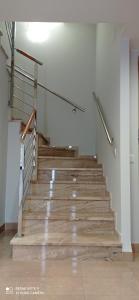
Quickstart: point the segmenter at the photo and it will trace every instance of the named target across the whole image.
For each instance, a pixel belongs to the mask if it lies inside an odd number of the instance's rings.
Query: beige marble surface
[[[73,201],[71,200],[80,201],[102,201],[102,200],[106,201],[110,201],[110,196],[109,192],[105,192],[104,195],[100,192],[95,192],[97,193],[90,193],[90,195],[83,195],[78,193],[75,199],[75,195],[66,193],[68,194],[61,193],[61,195],[59,194],[54,193],[50,195],[49,193],[43,195],[35,194],[28,194],[26,200],[53,200],[53,199],[58,201],[59,200],[64,200]]]
[[[102,166],[101,164],[97,164],[97,162],[92,159],[88,159],[70,158],[64,158],[49,157],[45,158],[43,157],[39,157],[38,160],[38,167],[41,168],[57,168],[55,167],[62,168],[93,168],[93,167],[97,169],[98,168],[102,168]]]
[[[61,171],[55,171],[55,177],[54,181],[57,183],[64,182],[62,183],[67,183],[67,180],[69,184],[76,183],[87,183],[91,184],[93,183],[97,184],[101,183],[103,184],[105,183],[105,179],[102,175],[96,174],[97,175],[89,174],[83,174],[72,171],[63,171],[59,170]],[[53,180],[53,169],[51,170],[44,170],[38,169],[38,181],[43,182],[49,182]]]
[[[58,184],[51,182],[49,184],[47,183],[35,183],[30,185],[29,194],[32,195],[40,195],[46,196],[50,198],[57,197],[67,197],[76,199],[74,198],[78,197],[85,197],[91,196],[89,197],[100,196],[104,197],[103,196],[107,195],[106,191],[106,187],[105,184],[74,184],[76,183],[70,184],[64,184],[60,183]]]
[[[49,223],[47,220],[27,219],[23,219],[23,233],[26,235],[32,233],[30,234],[37,233],[43,233],[47,232],[51,233],[56,232],[73,233],[73,236],[76,236],[77,234],[81,235],[85,235],[89,237],[89,236],[93,234],[97,234],[114,233],[115,228],[113,220],[103,220],[99,221],[95,220],[90,221],[86,220],[71,221],[69,220],[61,220],[49,219]]]
[[[104,221],[113,221],[114,219],[114,214],[112,211],[108,212],[88,212],[72,213],[68,214],[60,212],[53,213],[52,215],[47,213],[48,212],[42,212],[36,211],[38,212],[32,211],[34,212],[28,211],[24,211],[23,216],[24,219],[43,219],[48,220],[52,218],[58,220],[58,219],[63,220],[77,220],[75,221],[82,220],[90,220]]]
[[[121,243],[118,235],[115,231],[115,220],[114,215],[110,205],[110,194],[108,193],[102,167],[95,159],[87,157],[47,157],[43,156],[38,158],[38,168],[39,166],[38,180],[30,185],[29,193],[25,201],[23,213],[23,222],[22,226],[24,235],[23,238],[16,236],[12,239],[11,244],[13,247],[13,257],[20,259],[41,259],[42,251],[44,260],[48,258],[64,259],[72,256],[75,252],[79,258],[86,259],[91,257],[108,258],[113,257],[121,252]]]
[[[50,233],[50,235],[47,231],[46,233],[36,233],[21,237],[16,236],[11,240],[10,244],[13,245],[52,245],[65,246],[70,245],[83,246],[85,247],[90,246],[94,246],[98,247],[105,246],[109,247],[114,246],[121,246],[121,243],[118,236],[116,232],[113,234],[108,233],[104,235],[104,234],[101,235],[93,234],[89,236],[85,234],[74,235],[73,233],[68,233],[56,232]]]
[[[116,261],[90,258],[82,260],[74,254],[73,256],[67,259],[59,260],[46,260],[30,261],[32,260],[14,261],[11,257],[11,250],[9,242],[13,235],[2,235],[0,237],[0,268],[1,272],[0,281],[0,299],[4,300],[10,299],[14,300],[25,299],[30,300],[34,299],[51,300],[139,300],[139,256],[135,257],[134,261]],[[15,296],[15,288],[19,286],[26,287],[32,287],[30,286],[38,287],[43,293],[43,295],[37,296],[29,295],[31,296]],[[13,295],[11,296],[6,295],[6,286],[13,287],[14,291]]]
[[[77,149],[71,149],[63,147],[56,147],[44,146],[40,146],[38,150],[39,157],[40,156],[56,156],[61,157],[59,156],[66,157],[73,157],[75,156],[77,151],[75,150]]]
[[[90,201],[84,200],[77,200],[76,202],[76,199],[68,200],[62,199],[64,200],[54,200],[50,199],[50,200],[39,199],[35,200],[34,199],[30,199],[25,201],[24,210],[35,211],[42,211],[47,213],[45,214],[50,214],[59,212],[69,214],[73,212],[77,213],[88,212],[108,212],[110,209],[110,201],[108,200],[94,200]]]

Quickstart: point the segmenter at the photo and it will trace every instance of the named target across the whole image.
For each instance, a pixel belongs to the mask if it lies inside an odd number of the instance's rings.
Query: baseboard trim
[[[4,232],[5,230],[5,224],[4,224],[0,226],[0,233]]]
[[[133,254],[139,253],[139,243],[132,243],[132,248]]]
[[[6,223],[5,226],[5,231],[13,231],[17,230],[17,223]]]
[[[113,258],[111,259],[114,261],[133,261],[134,260],[134,256],[133,252],[122,252],[120,253]]]

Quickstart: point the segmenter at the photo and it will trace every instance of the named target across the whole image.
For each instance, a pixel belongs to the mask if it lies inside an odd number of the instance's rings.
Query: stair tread
[[[72,233],[63,233],[59,232],[49,233],[45,232],[47,233],[39,233],[29,234],[21,238],[17,236],[16,236],[11,240],[10,244],[13,245],[26,245],[30,246],[39,245],[48,245],[63,246],[70,245],[87,246],[91,246],[102,247],[102,246],[106,247],[117,246],[121,247],[121,243],[118,235],[116,232],[111,234],[93,234],[89,236],[84,234],[76,234],[78,235],[74,237]]]
[[[54,195],[54,196],[50,198],[49,196],[39,195],[30,194],[26,199],[27,200],[47,200],[45,201],[50,200],[48,201],[53,200],[58,200],[56,201],[60,200],[71,201],[76,201],[74,202],[79,201],[110,201],[110,197],[109,194],[104,196],[93,196],[95,197],[91,196],[90,197],[88,196],[80,196],[76,197],[76,199],[73,197],[67,197],[63,195],[63,199],[62,196]]]
[[[91,184],[98,185],[105,185],[105,181],[103,179],[99,180],[97,180],[95,181],[94,179],[90,180],[78,180],[78,178],[75,182],[75,180],[56,180],[55,179],[54,184],[67,184],[71,185],[72,184],[76,185],[77,183],[77,185],[82,184],[86,184],[93,185]],[[41,179],[39,179],[34,183],[39,184],[50,184],[51,180]]]
[[[66,212],[68,213],[62,212],[50,212],[52,213],[45,211],[47,212],[29,211],[24,211],[23,215],[23,219],[35,219],[54,220],[78,220],[88,220],[107,221],[114,221],[114,215],[112,211],[108,212],[91,212],[89,211],[85,212],[79,212],[77,211],[76,213],[72,212]]]
[[[47,199],[65,199],[65,200],[69,199],[74,200],[78,199],[78,200],[82,199],[91,200],[95,197],[101,198],[101,199],[108,195],[106,191],[97,191],[93,190],[89,191],[83,191],[85,190],[78,192],[76,190],[76,195],[72,192],[74,191],[53,191],[51,194],[51,191],[47,191],[47,188],[45,192],[43,190],[43,192],[39,190],[35,191],[36,190],[30,190],[30,194],[29,192],[28,197],[41,198],[43,197]]]
[[[56,160],[68,160],[79,161],[77,160],[81,161],[79,160],[88,161],[92,161],[96,163],[97,164],[98,164],[96,159],[92,157],[79,157],[81,156],[77,157],[66,157],[62,156],[64,157],[58,156],[50,156],[46,157],[48,156],[39,155],[38,157],[39,159],[43,159],[47,158],[49,160],[53,160],[51,159]]]
[[[88,167],[90,168],[86,167],[81,167],[83,168],[79,167],[74,168],[76,167],[42,167],[38,166],[38,171],[41,170],[48,170],[53,171],[51,170],[62,171],[78,171],[76,172],[81,171],[88,171],[89,174],[91,171],[98,170],[102,170],[102,166],[100,165],[99,167],[98,164],[96,168],[96,166],[94,167]]]
[[[31,185],[33,187],[41,187],[45,186],[48,187],[52,184],[54,189],[54,187],[59,187],[61,185],[62,187],[66,186],[64,187],[71,187],[71,188],[81,185],[81,187],[86,186],[88,183],[89,182],[84,181],[86,182],[76,182],[70,181],[72,182],[67,181],[65,182],[61,181],[61,182],[50,181],[46,183],[40,182],[36,181],[38,182],[32,182]],[[106,186],[105,182],[98,182],[98,186],[100,187],[102,186]],[[91,184],[89,183],[89,186],[97,186],[96,182],[91,182]]]

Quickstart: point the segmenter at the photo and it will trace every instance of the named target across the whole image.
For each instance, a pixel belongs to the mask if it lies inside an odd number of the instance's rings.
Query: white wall
[[[138,215],[139,209],[139,152],[138,139],[139,109],[139,88],[138,67],[138,63],[139,51],[132,48],[131,53],[131,82],[130,80],[131,88],[131,93],[130,112],[131,110],[130,119],[131,143],[130,154],[131,152],[131,165],[130,163],[131,169],[131,209],[132,215],[131,213],[132,221],[132,242],[135,243],[139,243],[139,219]]]
[[[5,50],[7,55],[8,55],[8,63],[10,64],[11,51],[10,47],[7,33],[5,23],[4,21],[0,21],[0,31],[1,31],[3,35],[1,40],[1,44],[4,49]]]
[[[96,64],[97,68],[96,83],[96,92],[102,104],[108,124],[109,124],[112,134],[114,138],[117,149],[117,157],[115,160],[111,146],[109,145],[106,137],[99,117],[98,116],[97,139],[97,152],[99,160],[103,162],[105,175],[108,177],[108,188],[112,194],[112,205],[115,210],[117,214],[117,228],[120,233],[121,231],[121,209],[120,202],[116,199],[120,199],[120,77],[120,42],[119,38],[118,31],[114,26],[106,24],[99,24],[97,27],[97,41]]]
[[[6,57],[3,51],[0,46],[0,225],[4,224],[5,222],[5,197],[6,177],[6,165],[7,149],[7,145],[8,125],[8,74],[6,70]]]
[[[19,185],[20,165],[20,121],[12,121],[8,123],[8,148],[7,159],[6,186],[6,199],[5,218],[5,223],[17,223],[18,210],[19,194]]]
[[[47,83],[50,89],[54,90],[63,95],[70,98],[79,105],[87,108],[86,113],[78,112],[76,114],[72,113],[72,108],[56,97],[49,94],[41,96],[39,96],[40,104],[38,125],[41,129],[46,130],[47,134],[51,139],[51,143],[54,145],[70,145],[79,146],[81,153],[88,154],[95,154],[96,137],[95,120],[95,111],[94,104],[92,100],[92,92],[95,87],[96,61],[95,62],[96,42],[96,29],[95,25],[79,24],[63,24],[53,31],[48,41],[43,44],[38,44],[28,41],[26,35],[26,24],[22,23],[17,23],[17,31],[16,46],[32,54],[44,63],[44,67],[39,67],[39,79],[45,84]],[[26,60],[17,55],[17,62],[21,64],[24,68],[26,65]],[[45,115],[44,101],[47,97],[47,106]],[[28,71],[32,68],[28,66]]]
[[[123,155],[125,150],[127,154],[125,156],[126,160],[129,153],[128,136],[128,126],[124,134],[120,126],[121,120],[125,120],[125,124],[121,125],[124,130],[126,125],[129,125],[127,120],[129,105],[129,98],[124,97],[129,95],[128,77],[126,82],[127,86],[125,84],[126,77],[123,71],[127,70],[127,76],[129,76],[129,70],[124,68],[126,59],[127,68],[129,64],[126,50],[129,51],[128,47],[125,49],[121,47],[122,27],[109,24],[100,24],[97,26],[96,67],[96,92],[98,97],[99,97],[103,107],[107,121],[111,130],[112,135],[114,138],[117,150],[117,155],[115,159],[112,148],[108,143],[99,117],[98,116],[97,133],[97,152],[99,160],[103,163],[104,168],[104,172],[107,177],[108,185],[108,189],[112,195],[112,207],[116,213],[116,227],[122,238],[124,251],[131,251],[130,246],[130,211],[129,207],[130,201],[130,196],[126,193],[130,193],[129,186],[129,170],[128,168],[129,158],[126,162]],[[123,100],[127,98],[127,112],[126,110],[126,106],[123,107]],[[125,96],[122,88],[124,88],[127,93]],[[127,135],[127,139],[126,141],[123,135]],[[123,181],[127,175],[127,182]],[[124,202],[127,195],[127,203]],[[123,144],[123,143],[125,143],[125,149]],[[128,210],[126,213],[126,206]],[[127,220],[124,219],[126,215]],[[124,107],[125,111],[122,111]],[[124,173],[126,169],[127,173]],[[122,182],[122,188],[121,185],[121,180]]]

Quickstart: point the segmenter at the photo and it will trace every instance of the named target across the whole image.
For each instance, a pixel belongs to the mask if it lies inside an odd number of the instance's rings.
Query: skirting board
[[[17,230],[17,223],[6,223],[5,226],[5,231],[10,231],[15,230],[13,231]]]
[[[0,233],[4,232],[5,230],[5,224],[4,224],[0,226]]]
[[[133,243],[132,246],[133,254],[139,253],[139,243]]]

